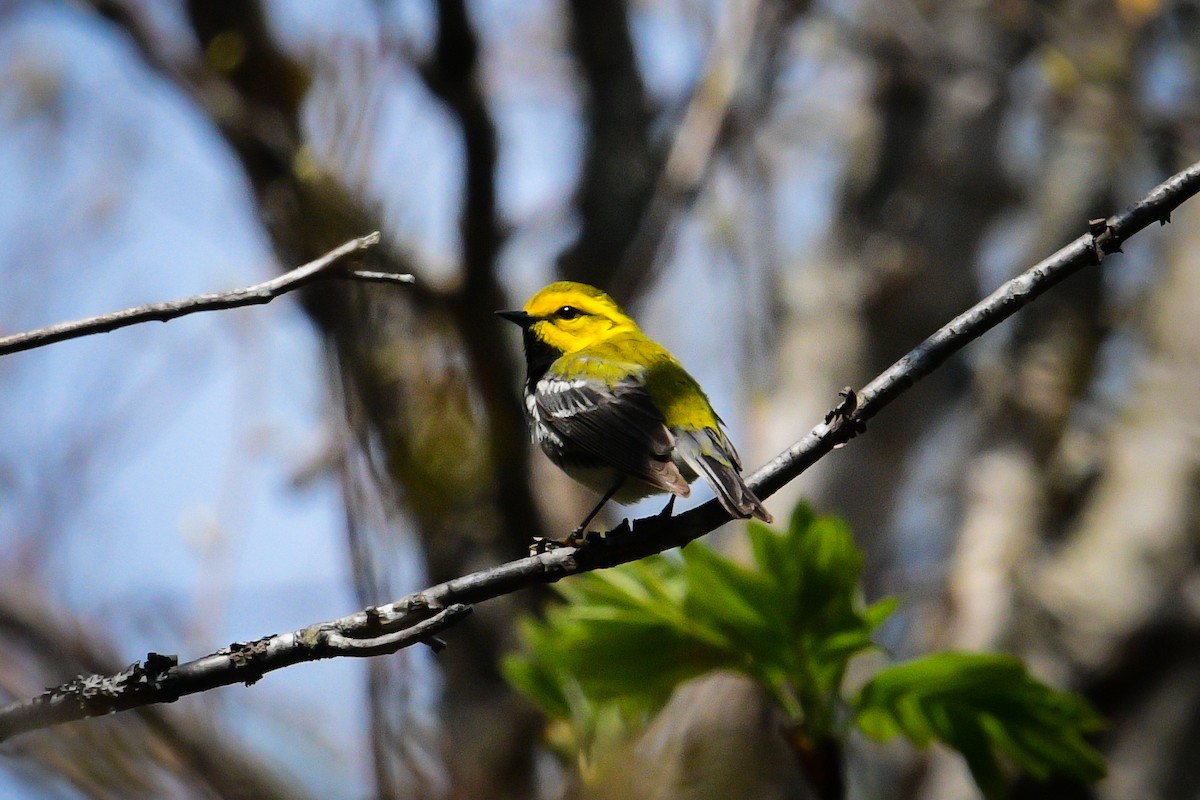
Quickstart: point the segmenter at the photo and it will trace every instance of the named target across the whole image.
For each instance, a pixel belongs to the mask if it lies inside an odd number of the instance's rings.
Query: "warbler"
[[[534,440],[548,457],[574,479],[603,496],[570,538],[577,539],[609,499],[625,504],[659,492],[672,495],[664,512],[669,513],[676,497],[690,496],[689,483],[702,475],[727,511],[735,518],[754,517],[769,522],[772,518],[741,476],[741,460],[700,385],[666,349],[645,335],[605,292],[583,283],[563,281],[548,285],[534,295],[521,310],[495,312],[522,327],[527,370],[524,392],[526,413]]]

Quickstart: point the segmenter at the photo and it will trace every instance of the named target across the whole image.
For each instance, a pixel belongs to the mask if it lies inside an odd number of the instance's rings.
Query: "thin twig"
[[[139,306],[84,319],[61,323],[0,338],[0,356],[35,348],[66,340],[115,330],[136,324],[153,321],[166,321],[198,312],[219,310],[267,303],[281,295],[321,279],[346,279],[378,282],[413,283],[413,276],[348,269],[339,263],[346,257],[369,249],[380,241],[379,231],[367,235],[350,240],[315,260],[272,279],[243,288],[224,292],[205,294],[167,302]]]
[[[406,273],[397,273],[363,270],[347,270],[343,277],[370,282],[390,283],[401,284],[411,284],[415,282],[414,276]]]
[[[576,549],[564,548],[513,561],[442,583],[393,602],[291,633],[270,636],[177,666],[166,656],[153,656],[118,676],[82,678],[36,698],[0,708],[0,740],[21,732],[100,713],[173,700],[183,695],[238,682],[251,683],[269,671],[303,661],[340,655],[359,655],[379,642],[386,642],[388,651],[420,641],[430,641],[434,629],[443,630],[465,614],[465,606],[579,573],[620,564],[690,542],[730,520],[727,513],[716,499],[674,517],[649,517],[622,524],[602,542]],[[829,452],[864,430],[866,421],[960,349],[1075,272],[1121,250],[1121,244],[1154,221],[1167,223],[1173,210],[1200,191],[1200,166],[1198,162],[1157,187],[1140,201],[1111,219],[1092,221],[1089,232],[1009,282],[943,327],[860,391],[848,391],[826,421],[815,426],[809,434],[747,479],[757,496],[767,498]],[[147,686],[169,685],[170,691],[148,690]],[[344,639],[358,640],[354,647],[346,647]],[[418,631],[409,635],[392,637],[393,633]]]

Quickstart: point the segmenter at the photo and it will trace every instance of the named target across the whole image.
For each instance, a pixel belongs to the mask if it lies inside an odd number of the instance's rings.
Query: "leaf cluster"
[[[715,669],[735,670],[753,678],[773,696],[793,727],[792,743],[843,740],[851,724],[880,741],[902,735],[921,748],[936,740],[963,753],[979,786],[991,797],[1006,786],[1000,755],[1039,779],[1056,774],[1090,782],[1103,774],[1103,761],[1082,737],[1101,723],[1083,699],[1051,689],[1032,678],[1018,659],[1000,655],[943,653],[882,669],[853,697],[842,684],[851,658],[873,647],[871,634],[897,607],[893,599],[866,604],[859,583],[864,560],[842,520],[817,516],[802,503],[781,534],[758,522],[747,525],[750,565],[744,566],[696,543],[674,556],[658,556],[573,578],[557,587],[564,601],[548,610],[544,620],[525,619],[521,624],[522,649],[503,664],[508,680],[558,723],[558,747],[579,757],[585,770],[660,707],[680,683]]]
[[[997,755],[1002,754],[1038,780],[1058,775],[1084,782],[1095,782],[1106,774],[1103,758],[1086,742],[1083,734],[1103,728],[1103,721],[1081,697],[1052,689],[1033,678],[1018,658],[1000,654],[943,652],[882,670],[863,687],[855,701],[855,722],[865,733],[881,741],[902,735],[921,748],[937,740],[962,753],[977,784],[987,797],[1002,797],[1008,784]]]

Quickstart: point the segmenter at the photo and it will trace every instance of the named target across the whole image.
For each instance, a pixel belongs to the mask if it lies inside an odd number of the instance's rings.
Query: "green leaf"
[[[683,550],[677,558],[660,556],[572,578],[557,585],[565,604],[548,609],[544,620],[521,626],[522,654],[505,668],[514,685],[548,713],[562,720],[564,714],[597,713],[605,703],[621,703],[625,709],[653,710],[666,699],[676,685],[713,668],[742,671],[763,685],[807,736],[816,740],[834,736],[845,718],[839,712],[841,684],[849,659],[872,646],[869,635],[894,608],[894,600],[865,606],[858,583],[863,560],[845,524],[831,517],[818,517],[804,504],[793,512],[785,534],[753,521],[746,527],[752,565],[741,564],[697,543]]]
[[[744,658],[736,648],[732,648],[722,634],[690,618],[685,608],[684,567],[677,559],[655,557],[617,568],[582,575],[559,588],[568,602],[548,609],[544,622],[526,620],[519,628],[523,654],[508,668],[512,684],[550,715],[564,719],[561,688],[556,695],[547,688],[552,682],[571,683],[592,705],[618,700],[629,708],[653,709],[663,702],[677,684],[714,668],[730,666],[730,660]],[[538,665],[521,666],[521,657]]]
[[[792,542],[787,536],[779,534],[762,522],[752,521],[747,524],[747,533],[754,564],[757,570],[772,581],[780,597],[790,599],[798,597],[802,573]],[[794,600],[789,606],[794,605]]]
[[[692,623],[718,634],[729,650],[738,652],[741,661],[774,666],[789,660],[791,642],[772,582],[764,576],[746,569],[706,548],[690,547],[683,555],[687,588],[684,610]]]
[[[798,535],[802,535],[812,524],[816,517],[815,513],[811,506],[807,503],[802,501],[797,504],[790,517],[787,532],[789,537],[794,537]]]
[[[530,699],[549,716],[564,719],[570,717],[570,708],[562,692],[562,682],[559,676],[554,675],[536,658],[527,654],[511,654],[502,659],[501,670],[506,680],[516,689]]]
[[[804,571],[803,600],[806,608],[815,610],[847,608],[855,596],[863,559],[862,555],[855,545],[848,529],[842,521],[831,517],[816,518],[803,535],[791,534],[798,547]]]
[[[1086,741],[1084,735],[1102,727],[1103,721],[1083,698],[1051,688],[1031,677],[1021,661],[1009,655],[942,653],[884,669],[863,687],[854,704],[856,722],[866,734],[883,741],[902,733],[916,745],[924,747],[935,739],[963,753],[977,783],[988,797],[1002,796],[1006,784],[997,756],[1002,755],[1037,779],[1058,775],[1084,782],[1096,782],[1106,773],[1103,759]]]
[[[877,628],[893,614],[899,605],[899,598],[893,597],[886,597],[867,607],[863,613],[863,617],[872,630]]]
[[[807,739],[842,736],[841,690],[848,661],[872,646],[871,634],[897,608],[895,598],[864,604],[859,583],[864,560],[845,524],[800,505],[792,515],[785,534],[753,521],[746,527],[752,566],[741,565],[696,543],[674,558],[660,556],[570,579],[557,587],[565,603],[548,609],[544,621],[524,621],[519,629],[523,650],[502,665],[509,681],[553,717],[570,723],[572,740],[586,763],[624,732],[658,708],[679,683],[715,668],[736,669],[754,678],[772,694]],[[883,741],[902,734],[920,747],[939,741],[961,752],[979,786],[989,798],[1002,796],[1006,788],[1005,760],[1039,779],[1057,775],[1092,782],[1104,774],[1104,762],[1084,737],[1103,723],[1083,699],[1050,688],[1030,677],[1021,661],[1009,656],[943,653],[885,669],[865,685],[853,702],[854,720],[865,733]]]
[[[945,715],[943,724],[950,731],[954,746],[963,756],[975,782],[986,798],[1002,798],[1006,792],[1008,782],[990,741],[983,728],[975,724],[968,713],[963,715],[950,713]]]

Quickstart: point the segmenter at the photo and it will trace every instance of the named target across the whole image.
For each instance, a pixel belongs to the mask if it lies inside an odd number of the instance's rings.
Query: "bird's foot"
[[[529,548],[530,555],[538,555],[555,550],[568,547],[578,550],[587,547],[595,547],[618,543],[620,539],[632,532],[629,520],[625,519],[613,529],[604,531],[586,531],[581,528],[577,528],[565,537],[560,539],[549,537],[535,537],[532,541]]]
[[[582,528],[578,528],[563,538],[543,537],[534,537],[529,547],[530,555],[538,555],[555,550],[568,547],[579,549],[603,535],[598,532],[585,532]]]

